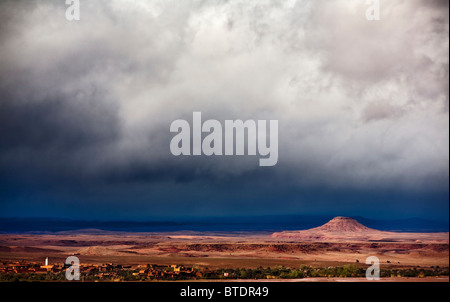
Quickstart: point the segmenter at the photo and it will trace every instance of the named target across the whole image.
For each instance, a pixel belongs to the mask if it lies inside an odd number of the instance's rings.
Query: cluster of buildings
[[[133,273],[133,275],[138,275],[145,278],[152,280],[153,279],[181,279],[179,278],[193,279],[202,278],[202,273],[190,267],[187,267],[175,265],[164,266],[151,264],[145,268],[141,269],[137,272]]]
[[[23,261],[0,262],[0,273],[17,273],[15,274],[24,273],[28,273],[45,274],[50,272],[57,273],[62,271],[67,267],[64,265],[58,265],[60,264],[52,265],[48,265],[48,258],[46,258],[44,264],[35,263],[31,263]]]
[[[109,263],[104,264],[81,264],[79,267],[82,278],[99,280],[104,279],[116,281],[140,280],[197,279],[202,277],[202,273],[194,268],[176,265],[159,265],[155,264],[139,265],[124,265]],[[16,261],[4,262],[0,262],[0,274],[4,273],[27,274],[43,274],[54,273],[52,274],[64,273],[69,265],[61,264],[49,264],[47,257],[44,262],[40,264],[35,262]]]

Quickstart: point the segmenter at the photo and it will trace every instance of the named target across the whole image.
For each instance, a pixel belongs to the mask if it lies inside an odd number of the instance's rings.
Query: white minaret
[[[48,266],[48,257],[46,257],[45,262],[45,266]]]

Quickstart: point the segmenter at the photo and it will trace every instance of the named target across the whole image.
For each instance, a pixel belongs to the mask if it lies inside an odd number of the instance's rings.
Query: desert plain
[[[380,260],[380,269],[391,269],[449,267],[449,236],[448,232],[436,233],[405,233],[380,231],[368,228],[349,218],[337,217],[324,225],[308,230],[268,233],[236,232],[225,233],[217,232],[192,232],[188,231],[152,233],[111,232],[92,229],[41,234],[0,234],[0,261],[11,261],[43,262],[48,256],[49,264],[63,263],[68,256],[76,255],[82,263],[96,264],[111,263],[126,265],[145,265],[151,263],[162,265],[180,265],[203,268],[248,268],[285,266],[294,267],[305,265],[312,267],[333,267],[354,264],[363,267],[369,267],[365,263],[366,257],[375,256]],[[448,282],[448,276],[442,279]]]

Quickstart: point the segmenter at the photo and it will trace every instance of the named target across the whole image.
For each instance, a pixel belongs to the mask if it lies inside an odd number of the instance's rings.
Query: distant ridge
[[[344,240],[363,241],[378,241],[395,242],[399,241],[420,242],[424,240],[429,240],[441,242],[448,242],[448,232],[430,233],[406,233],[382,231],[366,227],[354,219],[346,217],[339,216],[332,219],[323,225],[313,228],[305,230],[275,232],[269,237],[283,239],[292,239],[304,241],[340,241]]]
[[[117,232],[144,232],[203,231],[228,232],[232,231],[261,232],[270,234],[274,232],[306,230],[318,227],[332,220],[333,216],[327,215],[302,215],[290,214],[288,215],[237,216],[209,217],[155,217],[140,221],[132,220],[77,220],[58,218],[12,218],[0,217],[0,233],[52,232],[75,231],[83,229],[93,229]],[[351,224],[361,224],[369,228],[384,231],[407,232],[448,232],[448,222],[444,221],[429,220],[421,218],[414,218],[390,220],[373,219],[351,216],[356,222]]]
[[[332,219],[326,223],[320,226],[313,228],[305,230],[295,231],[290,231],[276,232],[271,235],[271,237],[278,238],[290,238],[313,239],[322,239],[326,238],[329,239],[333,237],[338,238],[344,236],[352,236],[358,238],[376,235],[382,235],[390,232],[385,232],[370,228],[367,227],[352,218],[339,216]]]
[[[311,231],[315,231],[338,232],[348,232],[346,233],[357,232],[359,233],[364,232],[373,232],[378,230],[369,228],[363,225],[354,219],[346,217],[339,216],[334,218],[325,224],[321,226],[311,229]]]

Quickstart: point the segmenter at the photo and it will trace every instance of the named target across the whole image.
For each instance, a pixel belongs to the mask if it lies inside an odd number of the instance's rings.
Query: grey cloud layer
[[[449,19],[445,1],[382,1],[381,22],[365,21],[365,1],[101,1],[82,1],[81,22],[67,22],[64,18],[64,1],[1,1],[0,60],[0,161],[2,178],[7,179],[12,170],[21,177],[20,169],[35,171],[43,178],[99,180],[116,183],[139,183],[238,180],[265,177],[294,186],[365,187],[397,187],[446,190],[448,186],[449,144],[448,81]],[[201,111],[205,119],[279,119],[279,164],[270,171],[258,166],[256,158],[174,158],[169,151],[170,123],[178,118],[191,119],[192,111]]]

